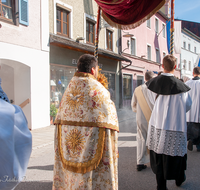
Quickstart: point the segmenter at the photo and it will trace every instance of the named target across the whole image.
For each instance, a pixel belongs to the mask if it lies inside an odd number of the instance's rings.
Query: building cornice
[[[77,42],[75,40],[65,37],[59,35],[51,34],[50,32],[50,45],[56,46],[69,49],[86,53],[93,54],[94,52],[95,46],[93,45]],[[99,48],[98,50],[98,54],[99,56],[108,58],[120,61],[132,62],[130,60],[114,52]]]
[[[191,36],[189,37],[194,37],[196,39],[200,42],[200,37],[199,37],[192,32],[186,28],[183,28],[182,31],[183,33],[187,33],[187,35]]]

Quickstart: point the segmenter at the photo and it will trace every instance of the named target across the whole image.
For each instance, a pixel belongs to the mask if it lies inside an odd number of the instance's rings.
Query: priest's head
[[[193,71],[193,75],[194,77],[199,76],[200,78],[200,67],[196,66],[198,67],[194,67]]]
[[[90,73],[91,74],[96,78],[98,77],[98,62],[96,58],[92,55],[88,54],[84,54],[81,56],[80,57],[77,64],[78,72]]]
[[[176,58],[172,55],[167,55],[163,58],[163,62],[162,67],[164,68],[164,72],[167,73],[173,73],[176,67]]]
[[[145,74],[145,80],[146,82],[153,78],[154,76],[154,72],[152,71],[147,71]]]

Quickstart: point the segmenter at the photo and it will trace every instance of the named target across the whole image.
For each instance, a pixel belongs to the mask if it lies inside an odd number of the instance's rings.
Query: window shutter
[[[27,26],[29,25],[29,21],[28,8],[28,0],[19,0],[19,23]]]

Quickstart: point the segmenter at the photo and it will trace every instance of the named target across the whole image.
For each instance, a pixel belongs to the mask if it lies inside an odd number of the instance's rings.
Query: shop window
[[[70,12],[66,10],[59,7],[57,7],[56,10],[56,15],[57,29],[57,33],[69,37],[69,16]]]
[[[123,74],[123,99],[126,100],[130,100],[132,97],[132,76],[127,74]]]
[[[113,32],[107,29],[106,30],[106,39],[107,45],[107,49],[112,51],[113,49],[113,44],[112,46],[113,42]]]
[[[86,20],[86,42],[89,43],[94,44],[95,34],[95,23],[88,20]]]
[[[115,74],[113,73],[103,71],[100,73],[104,74],[108,81],[108,90],[110,93],[111,101],[112,99],[114,103],[116,100],[116,96],[115,81]]]
[[[63,95],[69,83],[77,69],[73,67],[66,67],[51,65],[51,67],[50,72],[51,70],[50,77],[50,92],[51,90],[50,98],[51,104],[53,104],[58,108]]]

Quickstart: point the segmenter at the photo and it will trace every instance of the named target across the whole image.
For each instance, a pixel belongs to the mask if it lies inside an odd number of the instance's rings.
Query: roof
[[[76,42],[75,40],[61,36],[53,34],[50,34],[50,45],[58,46],[64,48],[71,49],[76,51],[80,51],[86,53],[93,54],[94,52],[95,46],[89,44]],[[99,47],[98,52],[98,56],[104,57],[116,60],[121,61],[131,62],[132,61],[118,54],[111,51],[106,50],[104,49],[100,49]]]
[[[178,20],[182,21],[182,22],[181,26],[182,24],[182,29],[186,28],[187,29],[196,35],[196,36],[200,37],[200,23],[188,21],[177,19],[174,20]]]

